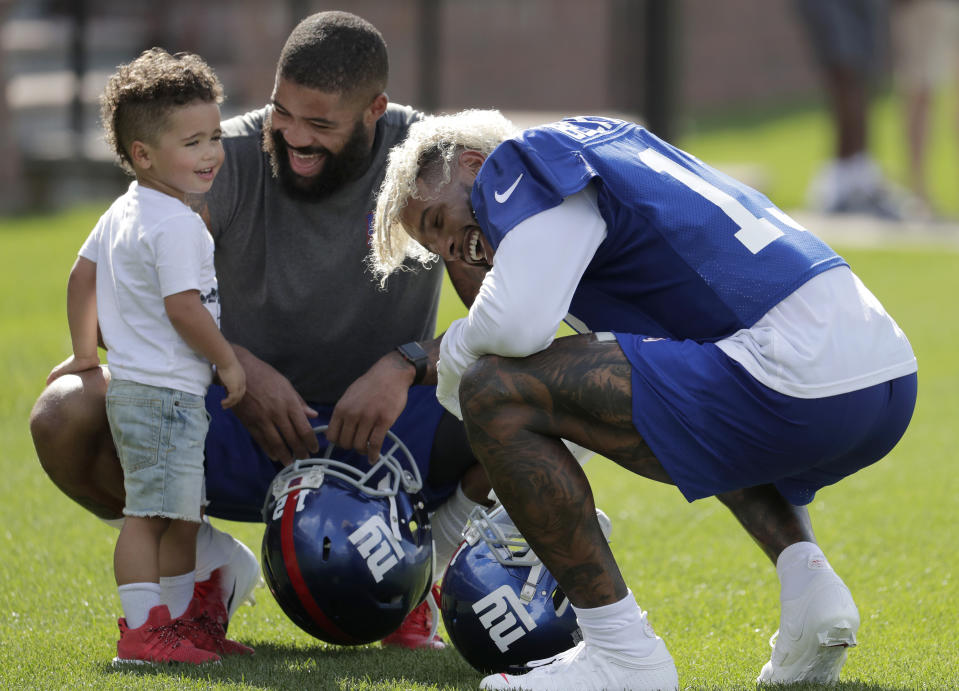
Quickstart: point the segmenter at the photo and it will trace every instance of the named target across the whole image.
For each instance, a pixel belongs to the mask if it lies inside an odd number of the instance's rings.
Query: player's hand
[[[246,376],[246,394],[232,409],[255,440],[270,458],[288,465],[296,459],[308,458],[319,450],[319,444],[313,431],[311,419],[319,414],[310,408],[285,377],[276,370],[241,347],[234,347]]]
[[[99,367],[100,362],[98,356],[79,358],[72,354],[68,358],[53,368],[46,379],[46,385],[50,384],[58,378],[68,374],[72,374],[92,369]]]
[[[352,449],[369,457],[371,463],[378,459],[387,432],[406,407],[408,394],[415,372],[407,361],[397,352],[391,352],[379,360],[347,389],[334,408],[326,434],[329,441],[344,449]]]
[[[235,406],[243,397],[246,391],[246,376],[243,368],[239,362],[235,357],[232,362],[216,368],[220,380],[227,390],[227,395],[221,402],[221,406],[225,409]]]

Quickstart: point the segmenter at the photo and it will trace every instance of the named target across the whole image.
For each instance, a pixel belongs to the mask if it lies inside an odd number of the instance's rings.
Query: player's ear
[[[152,165],[149,149],[144,143],[138,140],[134,140],[130,146],[130,157],[132,162],[137,166],[141,168],[148,168]]]
[[[485,160],[486,156],[477,150],[467,149],[459,154],[458,160],[459,164],[463,166],[474,175],[478,175],[479,171]]]
[[[386,94],[382,92],[373,99],[366,111],[365,116],[368,126],[374,123],[385,113],[388,103],[388,98]]]

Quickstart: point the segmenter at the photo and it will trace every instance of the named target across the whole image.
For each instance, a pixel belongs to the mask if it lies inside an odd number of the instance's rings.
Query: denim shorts
[[[209,420],[203,397],[191,393],[115,379],[109,383],[106,400],[106,409],[111,431],[123,471],[126,496],[124,514],[131,516],[155,516],[199,522],[203,498],[204,446]]]

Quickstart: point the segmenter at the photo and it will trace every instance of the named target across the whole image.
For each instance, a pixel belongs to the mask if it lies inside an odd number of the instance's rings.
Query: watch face
[[[428,357],[424,349],[417,342],[410,342],[397,347],[397,349],[407,361],[414,365],[416,371],[413,383],[419,385],[425,376],[427,368]]]
[[[427,355],[425,351],[418,343],[413,342],[411,343],[404,344],[398,347],[399,351],[409,360],[415,364],[417,364],[422,361],[424,364],[427,359]]]

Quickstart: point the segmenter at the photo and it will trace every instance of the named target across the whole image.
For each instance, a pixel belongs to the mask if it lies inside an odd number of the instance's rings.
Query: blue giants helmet
[[[332,459],[334,448],[330,443],[321,452],[323,457],[300,460],[285,468],[274,478],[264,504],[263,516],[266,527],[262,543],[262,563],[266,582],[281,608],[300,628],[323,641],[340,645],[359,645],[379,640],[396,630],[408,614],[425,598],[432,581],[432,538],[428,514],[421,495],[422,482],[418,468],[407,447],[389,432],[379,460],[371,466],[364,456],[338,450],[337,455],[346,460]]]
[[[445,628],[454,646],[467,662],[480,672],[490,673],[522,668],[527,662],[551,657],[576,645],[581,639],[576,617],[563,591],[529,546],[500,504],[488,511],[482,507],[474,508],[464,533],[464,541],[451,560],[443,579],[441,607]],[[605,532],[608,536],[608,519],[598,511]]]

